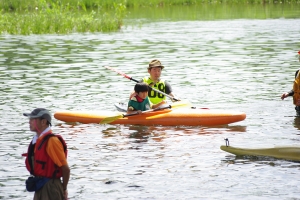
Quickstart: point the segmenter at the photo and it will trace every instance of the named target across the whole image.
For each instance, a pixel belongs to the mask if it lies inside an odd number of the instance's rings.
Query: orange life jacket
[[[293,101],[294,105],[299,106],[300,106],[300,104],[297,104],[297,101],[300,100],[300,71],[298,71],[298,72],[295,79],[293,87],[294,94],[293,97]]]
[[[67,157],[67,146],[63,138],[59,135],[54,135],[51,131],[42,138],[43,139],[35,144],[30,143],[26,157],[25,163],[27,169],[32,175],[37,176],[51,178],[58,178],[62,177],[62,171],[60,167],[59,167],[55,164],[47,153],[46,148],[49,138],[54,136],[58,138],[61,142],[63,146],[66,157]],[[36,149],[34,153],[34,151],[36,145]]]

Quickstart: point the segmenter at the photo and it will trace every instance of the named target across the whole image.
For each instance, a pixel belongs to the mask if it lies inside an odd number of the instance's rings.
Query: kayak
[[[119,112],[127,112],[127,105],[129,104],[125,103],[120,102],[116,103],[114,105]],[[184,103],[185,105],[183,106],[188,107],[196,108],[197,107],[192,107],[190,103],[188,101],[184,101],[183,105]],[[200,108],[203,109],[209,109],[207,108]],[[182,102],[181,100],[180,102]]]
[[[119,112],[127,112],[127,104],[123,103],[115,103],[114,105]]]
[[[114,105],[119,112],[123,112],[126,113],[127,111],[127,109],[128,103],[118,102],[119,103],[115,103]],[[176,107],[192,107],[192,105],[189,101],[185,100],[182,100],[180,101],[175,102],[171,105],[174,105]],[[160,107],[162,107],[166,105],[167,105],[169,104],[164,104]]]
[[[175,126],[179,125],[192,126],[210,126],[223,125],[238,122],[243,120],[246,118],[246,114],[241,112],[237,112],[221,110],[199,109],[182,108],[180,109],[168,109],[146,113],[144,114],[121,118],[114,121],[109,124],[125,124],[148,125],[154,125]],[[116,112],[110,111],[58,111],[54,113],[54,117],[59,120],[66,122],[93,123],[100,123],[103,119],[120,114]]]
[[[152,125],[175,126],[181,125],[186,126],[210,126],[223,125],[238,122],[243,120],[246,118],[246,114],[242,112],[237,111],[219,110],[216,109],[198,108],[187,106],[181,106],[178,108],[171,108],[150,112],[145,113],[138,115],[130,116],[116,119],[109,124],[123,124],[146,125],[150,126]],[[68,122],[91,123],[100,123],[104,119],[109,117],[116,116],[120,115],[120,112],[114,111],[103,111],[58,111],[53,114],[55,118],[61,121]]]
[[[222,145],[220,148],[222,150],[228,152],[237,156],[260,156],[271,157],[279,159],[282,159],[294,161],[300,161],[300,147],[285,146],[269,148],[251,148],[253,149],[247,148],[241,148],[229,146]]]

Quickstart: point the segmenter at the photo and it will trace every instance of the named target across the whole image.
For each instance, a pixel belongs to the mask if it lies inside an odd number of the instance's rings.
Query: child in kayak
[[[289,96],[293,96],[293,102],[295,106],[295,111],[296,109],[297,116],[300,116],[300,77],[299,68],[295,73],[295,79],[294,83],[293,88],[291,91],[283,93],[281,96],[281,98],[282,100]],[[298,57],[300,63],[300,51],[298,51]]]
[[[149,99],[148,96],[148,85],[145,83],[137,83],[134,88],[135,94],[137,94],[132,97],[131,97],[128,103],[128,107],[127,112],[129,113],[136,112],[140,113],[143,111],[144,111],[157,108],[167,102],[163,101],[157,104],[152,104]]]

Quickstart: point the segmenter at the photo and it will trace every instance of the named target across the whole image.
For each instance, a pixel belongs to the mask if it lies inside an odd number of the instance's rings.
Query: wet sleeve
[[[295,73],[295,78],[296,78],[299,71],[298,69]]]
[[[294,91],[292,90],[288,92],[288,96],[293,96],[294,95]]]
[[[134,101],[132,100],[131,99],[128,103],[128,108],[126,108],[130,111],[134,111],[137,110],[135,107]]]
[[[55,164],[60,167],[67,164],[67,162],[63,147],[63,146],[60,140],[56,137],[50,137],[48,142],[46,150],[48,154]]]
[[[165,80],[165,84],[166,88],[165,87],[166,94],[168,94],[172,93],[172,88],[170,84],[166,81]]]

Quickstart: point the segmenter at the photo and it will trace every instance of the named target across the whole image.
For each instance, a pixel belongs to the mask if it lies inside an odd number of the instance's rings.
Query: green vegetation
[[[0,33],[17,34],[21,34],[25,35],[32,34],[66,34],[76,32],[101,32],[116,31],[120,29],[126,10],[126,6],[121,2],[117,3],[115,2],[108,4],[107,3],[105,9],[102,5],[96,4],[89,4],[82,1],[62,1],[30,0],[2,0],[0,3],[1,14],[0,23]],[[73,2],[72,4],[68,2]]]
[[[33,10],[37,7],[45,6],[45,1],[50,6],[63,7],[67,6],[73,9],[93,10],[106,9],[113,9],[115,4],[120,4],[120,3],[124,5],[128,8],[137,7],[154,7],[163,6],[186,5],[214,4],[275,4],[279,4],[300,3],[300,0],[146,0],[148,1],[140,0],[46,0],[48,1],[42,0],[0,0],[0,10],[5,11],[16,11]]]
[[[160,7],[164,6],[185,5],[189,5],[218,4],[268,4],[289,3],[300,3],[300,0],[149,0],[145,1],[141,0],[127,0],[127,2],[126,6],[129,7]]]
[[[295,19],[300,18],[300,12],[299,5],[295,7],[295,4],[268,4],[264,5],[258,4],[245,5],[237,4],[202,4],[204,5],[184,6],[174,6],[151,8],[144,7],[140,8],[134,8],[128,9],[127,19],[137,19],[135,20],[126,20],[126,26],[136,26],[137,23],[140,23],[140,26],[148,22],[160,21],[164,20],[165,21],[193,21],[198,20],[203,21],[210,20],[220,20],[243,19]]]
[[[256,5],[291,5],[299,6],[300,0],[146,0],[60,0],[0,0],[0,10],[1,14],[0,23],[0,34],[21,34],[25,35],[32,34],[67,34],[77,32],[105,32],[118,31],[123,24],[123,20],[127,15],[128,11],[133,11],[140,10],[140,12],[145,13],[157,8],[162,9],[167,12],[176,7],[179,12],[181,10],[177,8],[182,6],[182,10],[186,10],[191,6],[202,11],[206,11],[211,17],[210,11],[215,12],[214,8],[222,9],[221,7],[228,9],[230,5]],[[199,19],[196,15],[194,18]]]

